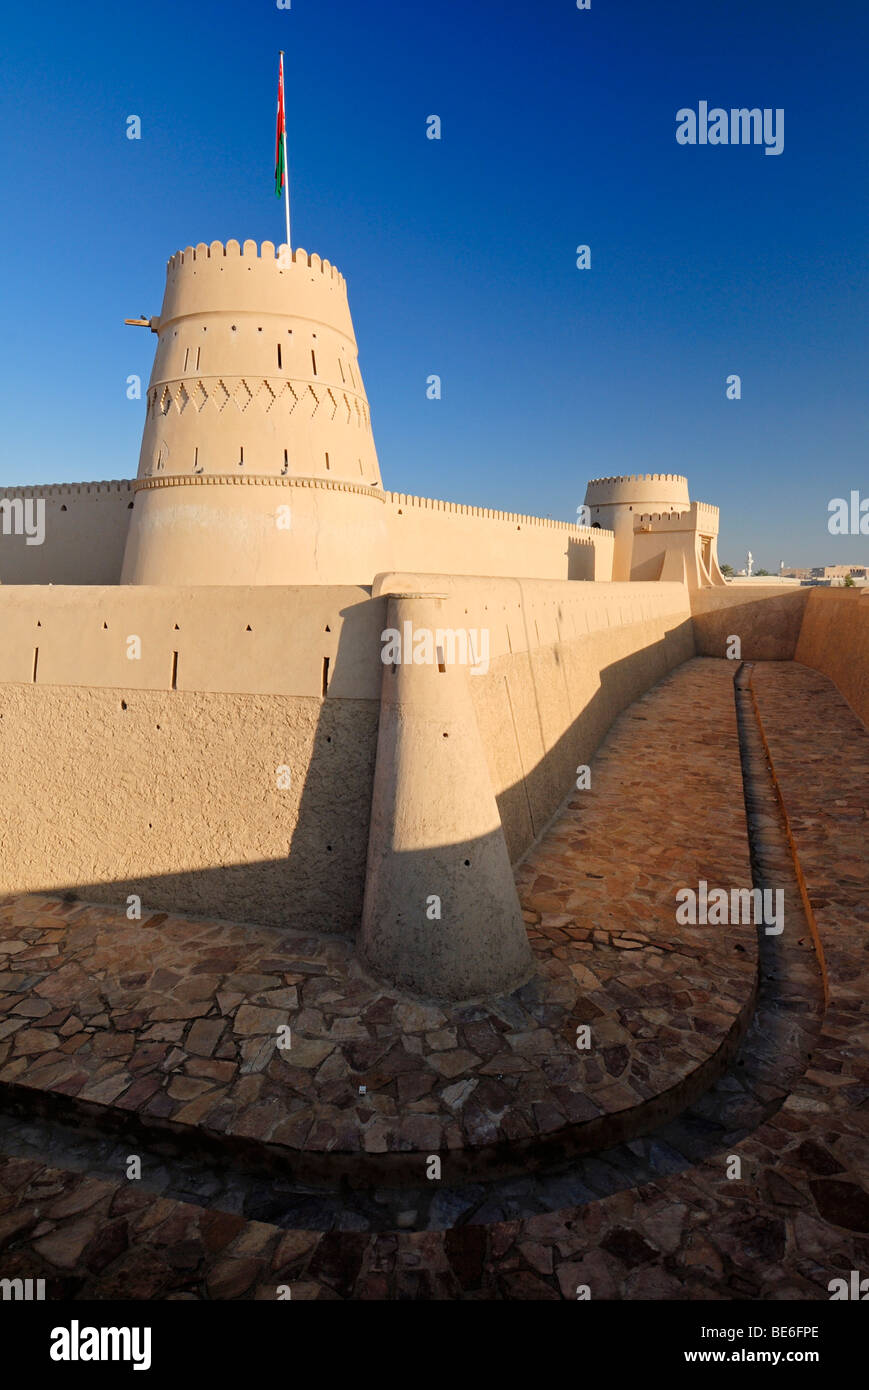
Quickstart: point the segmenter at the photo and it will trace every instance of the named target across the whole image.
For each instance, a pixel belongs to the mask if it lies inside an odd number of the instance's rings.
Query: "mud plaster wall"
[[[126,481],[0,488],[0,499],[44,503],[44,538],[41,544],[29,544],[25,535],[15,533],[14,513],[0,530],[0,584],[63,584],[68,585],[115,584],[119,580],[134,496],[131,481]],[[35,517],[35,508],[31,504],[29,516]]]
[[[0,754],[3,760],[3,827],[0,833],[0,891],[71,890],[84,899],[118,903],[135,893],[142,899],[142,912],[175,911],[329,931],[353,931],[360,915],[378,712],[375,702],[272,696],[22,685],[0,686]],[[276,772],[283,764],[291,769],[290,789],[278,789]]]
[[[696,591],[691,595],[691,607],[698,655],[723,658],[727,656],[728,639],[735,634],[740,638],[742,660],[793,660],[810,589],[798,587],[736,585]]]
[[[177,911],[305,929],[354,932],[361,912],[379,707],[380,638],[386,601],[356,589],[93,590],[0,589],[0,651],[0,892],[71,891],[83,898],[120,904],[136,893],[144,911]],[[486,675],[468,676],[481,736],[513,859],[527,849],[571,789],[577,763],[586,762],[618,712],[694,651],[687,594],[682,585],[607,585],[450,579],[454,625],[491,625],[491,665]],[[127,661],[121,640],[131,630],[143,636],[143,660]],[[180,649],[177,690],[168,688],[172,649]],[[327,697],[319,688],[325,652],[331,653]],[[36,640],[41,645],[36,680],[27,679]],[[290,789],[278,788],[277,768],[290,768]],[[101,684],[88,684],[88,669],[98,670]],[[220,684],[247,685],[253,689],[221,690]]]
[[[610,532],[580,528],[555,521],[387,491],[375,510],[357,499],[359,528],[375,522],[384,529],[368,574],[356,577],[369,583],[376,569],[412,567],[424,556],[428,570],[464,574],[512,576],[518,574],[563,580],[610,580],[614,539]],[[0,584],[118,585],[136,492],[132,481],[118,481],[0,489],[0,497],[44,502],[45,536],[41,545],[31,545],[7,523],[7,535],[0,524]],[[307,531],[300,493],[277,494],[273,488],[208,489],[211,508],[219,504],[241,524],[249,514],[260,518],[266,539],[273,540],[275,499],[291,504],[295,529],[280,533],[280,545],[290,547],[286,568],[273,561],[276,582],[314,584],[336,581],[335,562],[329,563],[327,545],[321,567],[299,559],[299,551],[315,555],[318,548]],[[218,508],[211,552],[205,542],[200,558],[193,547],[182,566],[155,558],[147,566],[160,584],[186,583],[175,571],[181,568],[198,582],[236,584],[228,558],[223,572],[213,573],[222,561],[212,553],[222,532],[217,529]],[[339,510],[347,506],[347,497],[318,492],[322,505]],[[253,580],[255,567],[246,557],[237,567],[242,578]],[[135,506],[154,505],[154,499],[142,498]],[[166,544],[161,528],[154,539]],[[327,523],[335,528],[338,512]]]
[[[869,591],[843,589],[811,589],[805,615],[796,650],[796,660],[820,671],[831,679],[863,722],[869,728]]]

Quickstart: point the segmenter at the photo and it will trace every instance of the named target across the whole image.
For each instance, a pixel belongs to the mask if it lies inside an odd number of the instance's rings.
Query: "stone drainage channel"
[[[416,1186],[369,1188],[310,1186],[209,1153],[189,1151],[166,1135],[132,1139],[10,1107],[0,1088],[0,1150],[8,1155],[38,1159],[52,1166],[118,1181],[132,1152],[142,1157],[142,1187],[176,1200],[227,1211],[289,1229],[362,1231],[442,1229],[465,1224],[488,1224],[581,1205],[686,1169],[716,1153],[724,1155],[779,1108],[808,1064],[823,1012],[822,978],[751,690],[751,663],[743,663],[737,671],[734,684],[747,823],[754,888],[785,892],[785,927],[781,935],[769,935],[759,926],[759,984],[755,1013],[731,1065],[707,1091],[673,1119],[628,1142],[587,1155],[557,1158],[530,1174],[450,1185],[443,1181],[424,1181]]]

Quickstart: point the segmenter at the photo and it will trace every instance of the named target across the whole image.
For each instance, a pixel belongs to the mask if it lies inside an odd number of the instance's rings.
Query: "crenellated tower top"
[[[308,477],[380,487],[381,481],[344,278],[330,262],[303,250],[233,240],[189,247],[170,257],[161,314],[149,322],[159,341],[147,394],[147,410],[138,478],[196,475]]]
[[[359,367],[345,278],[329,261],[300,249],[232,240],[188,247],[169,258],[161,313],[147,321],[158,340],[148,389],[134,509],[124,568],[124,582],[324,582],[323,576],[359,583],[375,571],[374,549],[381,545],[385,505],[367,398]]]

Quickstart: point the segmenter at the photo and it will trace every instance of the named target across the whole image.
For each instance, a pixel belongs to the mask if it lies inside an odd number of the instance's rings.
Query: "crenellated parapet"
[[[56,498],[90,496],[105,493],[130,493],[133,485],[130,479],[124,480],[103,480],[75,483],[58,483],[41,485],[11,486],[0,487],[0,497],[45,498]]]
[[[614,533],[613,579],[620,581],[642,579],[674,579],[695,588],[723,582],[715,552],[719,523],[718,508],[706,503],[691,502],[687,480],[683,475],[664,473],[647,473],[599,478],[588,482],[585,498],[594,525],[611,528]]]
[[[229,260],[240,256],[246,261],[259,260],[267,266],[276,260],[280,269],[295,267],[319,271],[344,285],[344,277],[333,264],[314,253],[310,254],[299,248],[292,252],[285,244],[276,245],[270,241],[264,241],[260,249],[256,241],[248,239],[241,244],[235,239],[225,242],[215,241],[209,244],[200,243],[195,247],[190,246],[173,254],[167,262],[167,270],[176,270],[182,266],[214,260],[219,263],[221,257]]]
[[[167,263],[166,287],[163,305],[156,325],[160,333],[178,320],[201,314],[240,313],[251,312],[269,316],[310,320],[314,333],[318,322],[340,335],[353,356],[357,346],[348,305],[346,279],[331,262],[301,249],[290,252],[285,245],[276,248],[272,242],[223,242],[202,243],[175,253]]]
[[[635,514],[635,530],[687,530],[701,532],[710,535],[717,535],[719,526],[719,508],[711,504],[695,502],[683,511],[666,511]]]
[[[687,484],[687,479],[682,475],[667,473],[643,473],[645,474],[615,475],[590,480],[589,486],[594,486],[600,484],[615,484],[654,481],[670,481]]]
[[[385,540],[382,484],[343,274],[327,260],[298,248],[229,240],[185,248],[169,258],[162,312],[149,322],[159,338],[148,388],[134,512],[124,567],[125,583],[282,583],[365,582],[374,571]],[[290,504],[276,502],[276,483],[296,488]],[[244,482],[242,490],[224,484]]]
[[[87,482],[50,483],[0,487],[0,584],[67,584],[118,583],[120,576],[126,535],[134,507],[135,492],[132,480],[100,480]]]
[[[381,482],[372,433],[369,408],[359,366],[344,277],[329,261],[299,249],[231,240],[185,248],[169,259],[161,314],[150,322],[159,339],[146,397],[146,416],[138,476],[230,473],[240,469],[259,475],[340,477],[378,487]]]
[[[687,510],[690,505],[687,479],[681,475],[652,473],[606,477],[592,480],[587,485],[585,503],[591,507],[593,518],[596,508],[626,507],[630,510],[639,511]]]
[[[461,516],[515,523],[518,527],[547,528],[567,532],[580,543],[594,544],[599,533],[596,528],[581,526],[551,518],[543,518],[526,514],[520,514],[424,497],[393,492],[387,492],[385,496],[397,515],[402,515],[405,508],[410,509],[451,513]]]

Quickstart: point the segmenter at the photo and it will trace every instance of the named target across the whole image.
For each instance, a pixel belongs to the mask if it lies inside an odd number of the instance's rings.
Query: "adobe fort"
[[[825,1249],[825,1269],[860,1268],[847,1194],[829,1189],[863,1151],[847,1095],[869,1077],[855,924],[862,847],[869,696],[869,602],[854,592],[726,583],[717,563],[718,508],[691,499],[685,477],[642,473],[589,481],[577,525],[384,490],[343,275],[319,255],[234,240],[189,247],[170,258],[161,313],[142,322],[157,338],[137,475],[125,480],[4,489],[0,496],[0,750],[4,777],[0,904],[0,1081],[13,1104],[172,1146],[190,1142],[324,1189],[326,1205],[287,1263],[290,1281],[349,1297],[423,1278],[415,1296],[567,1297],[593,1279],[619,1297],[747,1296],[733,1263],[685,1255],[699,1240],[726,1243],[733,1202],[711,1182],[705,1205],[686,1195],[693,1165],[721,1156],[708,1133],[763,1173],[787,1150],[787,1180],[813,1215],[748,1296],[806,1296],[808,1250]],[[188,1286],[176,1266],[151,1286],[141,1266],[91,1260],[89,1214],[78,1255],[57,1248],[38,1214],[18,1227],[31,1272],[110,1296],[156,1297]],[[751,898],[753,889],[784,891],[786,927],[770,946],[757,919],[715,928],[676,920],[675,894],[709,885]],[[551,1177],[549,1168],[637,1139],[624,1164],[635,1210],[598,1191],[605,1256],[574,1213],[587,1210],[587,1177]],[[320,1236],[346,1219],[350,1233],[396,1228],[427,1275],[380,1274],[372,1248],[334,1274]],[[272,1275],[203,1250],[197,1276],[213,1297],[249,1296]],[[759,989],[764,952],[775,949],[776,972],[806,1003],[799,1015]],[[642,1238],[653,1259],[636,1291],[626,1249]],[[356,1188],[388,1191],[381,1219],[367,1198],[346,1214]],[[469,1227],[466,1184],[493,1184]],[[280,1222],[252,1183],[244,1213]],[[535,1172],[533,1199],[496,1188]],[[40,504],[42,544],[22,522]],[[840,750],[835,793],[824,739]],[[443,1192],[422,1178],[436,1156]],[[700,1101],[715,1123],[683,1118]],[[114,1230],[110,1193],[99,1220]]]

